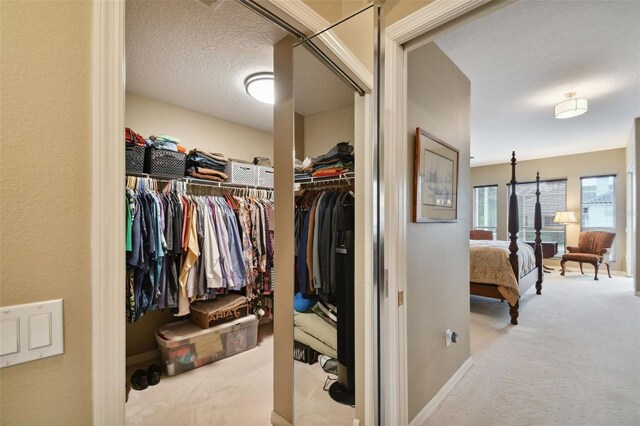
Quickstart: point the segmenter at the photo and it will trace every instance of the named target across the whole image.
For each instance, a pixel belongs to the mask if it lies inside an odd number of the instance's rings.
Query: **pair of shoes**
[[[147,370],[139,369],[135,371],[131,377],[131,385],[133,389],[138,390],[143,390],[150,386],[157,385],[160,381],[162,374],[162,370],[160,366],[156,364],[152,364]]]

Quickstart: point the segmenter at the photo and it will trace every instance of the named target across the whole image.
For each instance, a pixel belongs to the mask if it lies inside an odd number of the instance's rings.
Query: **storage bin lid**
[[[181,341],[208,334],[234,328],[242,328],[252,324],[253,323],[259,321],[253,314],[245,317],[232,321],[215,326],[207,329],[203,329],[189,321],[180,321],[167,324],[159,328],[156,332],[159,339],[167,341]]]

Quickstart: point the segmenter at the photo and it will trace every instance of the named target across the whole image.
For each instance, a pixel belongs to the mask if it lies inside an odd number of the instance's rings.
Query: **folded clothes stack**
[[[311,177],[327,177],[339,175],[348,172],[354,171],[354,164],[353,147],[347,142],[340,142],[328,152],[321,156],[311,159],[307,157],[302,163],[296,160],[295,167],[295,180],[301,180]]]
[[[174,137],[167,135],[163,135],[157,136],[152,134],[146,141],[147,146],[157,149],[161,149],[166,150],[177,152],[184,153],[186,152],[186,148],[180,144],[180,140]]]
[[[194,149],[190,151],[186,161],[187,169],[187,174],[197,178],[221,182],[226,181],[228,177],[224,172],[225,167],[229,160],[222,154],[216,153],[212,153],[198,149]]]
[[[258,166],[268,167],[272,167],[271,161],[269,158],[265,157],[254,157],[253,165],[254,164]]]
[[[145,139],[139,134],[129,128],[125,128],[125,141],[126,145],[132,146],[135,145],[144,147],[145,145]]]

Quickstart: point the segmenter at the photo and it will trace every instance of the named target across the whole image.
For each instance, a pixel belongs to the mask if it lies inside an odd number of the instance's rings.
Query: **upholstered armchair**
[[[470,233],[470,239],[473,240],[493,240],[493,235],[492,231],[486,230],[471,230]]]
[[[594,280],[598,280],[598,274],[599,264],[605,263],[609,277],[611,278],[609,260],[611,249],[616,234],[602,231],[591,231],[589,232],[580,232],[578,245],[577,247],[569,246],[566,248],[570,252],[562,256],[561,264],[562,270],[561,275],[565,275],[565,264],[568,260],[580,263],[580,271],[584,274],[582,266],[583,263],[588,263],[594,266],[595,272]]]

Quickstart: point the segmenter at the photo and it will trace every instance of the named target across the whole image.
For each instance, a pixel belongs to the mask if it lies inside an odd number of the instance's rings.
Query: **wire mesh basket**
[[[126,145],[126,151],[125,155],[126,165],[126,173],[143,173],[144,169],[145,155],[145,147],[136,145]]]
[[[145,164],[145,171],[149,174],[177,178],[181,178],[185,176],[186,155],[185,154],[172,151],[152,148],[146,149]]]

